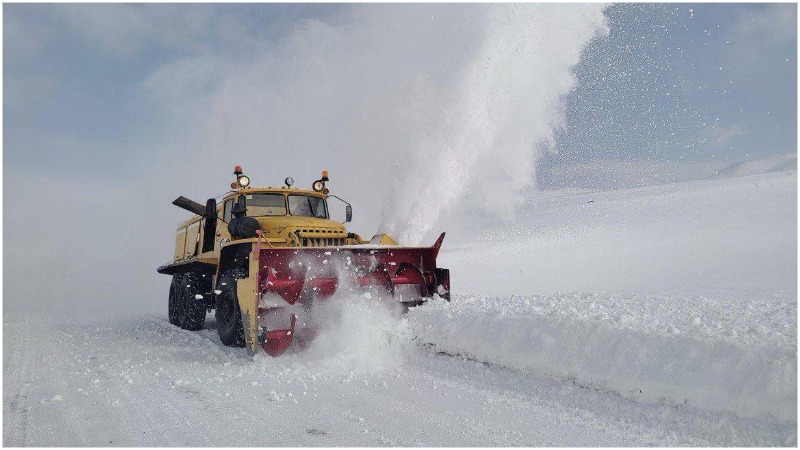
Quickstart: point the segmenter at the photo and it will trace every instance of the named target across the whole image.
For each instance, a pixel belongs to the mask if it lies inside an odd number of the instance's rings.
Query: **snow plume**
[[[590,5],[372,5],[338,6],[312,20],[296,19],[274,39],[252,37],[253,44],[217,52],[214,47],[161,65],[139,84],[136,97],[154,102],[164,136],[122,147],[121,153],[154,155],[144,165],[131,167],[129,178],[59,176],[18,172],[10,175],[26,184],[32,177],[43,187],[33,200],[24,196],[9,196],[10,201],[39,206],[35,213],[47,214],[42,205],[69,205],[70,224],[53,230],[44,219],[9,224],[19,236],[33,236],[31,243],[10,251],[23,262],[9,270],[29,281],[8,291],[20,306],[30,307],[30,286],[35,286],[43,308],[52,308],[49,299],[68,291],[80,293],[117,311],[121,303],[139,308],[143,298],[161,311],[170,278],[154,276],[153,269],[171,258],[176,224],[187,218],[187,213],[169,203],[180,194],[200,202],[227,191],[233,165],[241,165],[256,185],[277,185],[291,175],[299,187],[308,188],[324,168],[330,172],[329,189],[354,205],[354,221],[347,228],[369,239],[383,219],[384,229],[405,244],[418,242],[447,206],[459,203],[470,184],[479,205],[497,212],[517,203],[522,190],[532,181],[537,144],[551,140],[553,128],[560,124],[559,100],[575,83],[569,69],[578,60],[582,46],[603,27],[602,7]],[[81,234],[79,230],[98,229],[124,251],[105,252],[94,235]],[[44,271],[32,255],[50,253],[52,269]],[[114,190],[99,214],[95,192]],[[342,219],[345,207],[335,200],[330,203],[332,217]],[[54,272],[60,276],[58,284],[51,281]],[[91,279],[104,279],[101,285],[90,283]],[[153,237],[140,246],[141,236]],[[148,211],[132,217],[129,211]],[[104,270],[123,266],[131,270]]]
[[[399,365],[404,361],[404,357],[413,346],[407,320],[402,315],[403,309],[396,299],[382,286],[361,287],[356,281],[357,271],[348,256],[339,257],[338,253],[320,264],[300,254],[291,264],[308,267],[306,279],[333,277],[337,279],[337,290],[329,297],[309,301],[310,311],[301,317],[300,322],[317,330],[317,334],[306,349],[301,344],[293,347],[300,361],[321,364],[329,369],[362,372],[376,372]]]
[[[356,286],[354,280],[344,270],[339,270],[339,284],[336,292],[332,297],[314,303],[311,312],[311,321],[317,325],[318,334],[308,351],[308,358],[313,359],[319,358],[336,361],[339,365],[344,364],[348,369],[363,372],[375,372],[401,364],[412,345],[410,328],[406,319],[401,317],[401,306],[392,299],[385,290],[376,288],[368,290]]]
[[[318,324],[318,335],[302,357],[310,360],[321,359],[332,361],[358,372],[377,372],[400,365],[413,345],[411,332],[407,320],[400,315],[399,305],[383,299],[373,293],[353,294],[341,290],[337,294],[323,302],[316,303],[312,311],[313,321]]]
[[[473,54],[457,72],[452,86],[442,86],[450,95],[435,95],[440,101],[435,127],[427,133],[420,135],[410,143],[408,158],[397,164],[398,175],[392,188],[381,229],[407,244],[418,244],[435,223],[442,211],[463,198],[471,205],[504,216],[524,200],[524,191],[534,186],[534,166],[540,152],[554,144],[554,131],[564,123],[563,96],[576,86],[571,67],[579,61],[581,50],[596,34],[605,30],[602,8],[598,6],[509,5],[496,7],[488,14]]]
[[[157,98],[168,102],[176,113],[174,129],[185,130],[170,158],[186,172],[215,181],[227,176],[229,164],[241,164],[257,184],[278,183],[290,174],[300,187],[309,187],[322,168],[331,171],[330,189],[356,206],[352,229],[369,239],[378,227],[406,244],[416,244],[446,208],[465,196],[469,185],[477,205],[492,212],[504,212],[520,202],[524,190],[533,185],[535,157],[553,141],[553,131],[564,123],[561,99],[576,83],[571,71],[586,43],[606,28],[601,5],[352,5],[328,17],[299,23],[291,34],[243,59],[232,56],[186,60],[164,68],[142,85]],[[332,201],[332,214],[338,219],[345,207]]]

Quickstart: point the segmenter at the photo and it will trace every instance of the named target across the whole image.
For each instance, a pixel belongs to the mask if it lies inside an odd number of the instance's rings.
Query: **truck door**
[[[232,210],[234,202],[233,198],[229,198],[224,201],[220,213],[217,219],[215,246],[215,251],[219,253],[220,247],[220,241],[223,239],[228,240],[232,239],[228,231],[227,226],[232,216]]]
[[[214,250],[216,239],[216,231],[218,223],[218,214],[216,204],[216,200],[212,198],[207,201],[205,218],[203,219],[202,242],[202,246],[201,253],[209,252]]]

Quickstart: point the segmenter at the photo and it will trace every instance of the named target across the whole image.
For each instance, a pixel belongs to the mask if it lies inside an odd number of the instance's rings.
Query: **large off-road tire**
[[[180,326],[179,315],[179,305],[178,303],[179,291],[182,280],[182,274],[177,274],[172,276],[172,281],[170,286],[168,302],[168,318],[170,324]]]
[[[203,291],[201,284],[201,276],[193,272],[188,272],[183,275],[178,297],[179,309],[178,307],[179,324],[182,329],[195,331],[203,328],[205,322],[206,312],[206,306],[205,301],[201,295]]]
[[[216,296],[216,304],[215,315],[218,333],[221,341],[224,345],[235,347],[244,347],[246,343],[245,338],[241,311],[239,305],[236,289],[237,271],[227,271],[221,276],[216,288],[219,292]]]

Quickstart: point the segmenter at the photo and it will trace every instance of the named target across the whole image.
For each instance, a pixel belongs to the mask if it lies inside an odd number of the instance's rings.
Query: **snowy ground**
[[[368,355],[371,345],[349,352],[330,353],[327,357],[298,354],[279,359],[260,357],[253,362],[241,350],[221,347],[213,329],[198,333],[182,331],[156,316],[127,317],[107,316],[62,321],[56,330],[43,325],[40,319],[23,315],[6,321],[4,431],[5,445],[69,446],[134,445],[146,446],[267,445],[447,446],[514,445],[579,446],[638,445],[775,445],[795,442],[790,429],[773,423],[743,420],[731,414],[706,413],[678,405],[653,405],[627,400],[615,394],[583,387],[572,381],[527,376],[512,370],[422,349],[400,353],[384,348],[382,353]],[[48,339],[32,339],[41,333]],[[367,331],[365,338],[377,337]]]
[[[5,310],[3,321],[4,445],[150,445],[223,445],[502,446],[797,445],[796,179],[794,174],[778,173],[601,193],[549,194],[530,204],[523,226],[485,235],[482,246],[453,242],[440,258],[452,271],[456,294],[451,303],[431,302],[399,320],[379,305],[366,306],[363,299],[342,300],[343,320],[323,333],[313,347],[274,359],[259,354],[253,362],[243,351],[219,345],[212,314],[203,332],[188,332],[169,325],[162,310],[107,314],[49,314]]]

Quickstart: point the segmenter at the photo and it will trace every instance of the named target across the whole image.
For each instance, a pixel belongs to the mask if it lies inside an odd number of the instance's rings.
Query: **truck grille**
[[[340,238],[301,238],[301,242],[303,247],[317,247],[336,246],[340,246],[345,244],[345,240]]]
[[[341,246],[346,244],[347,233],[338,230],[322,229],[301,229],[296,231],[299,244],[304,247],[318,247]]]

